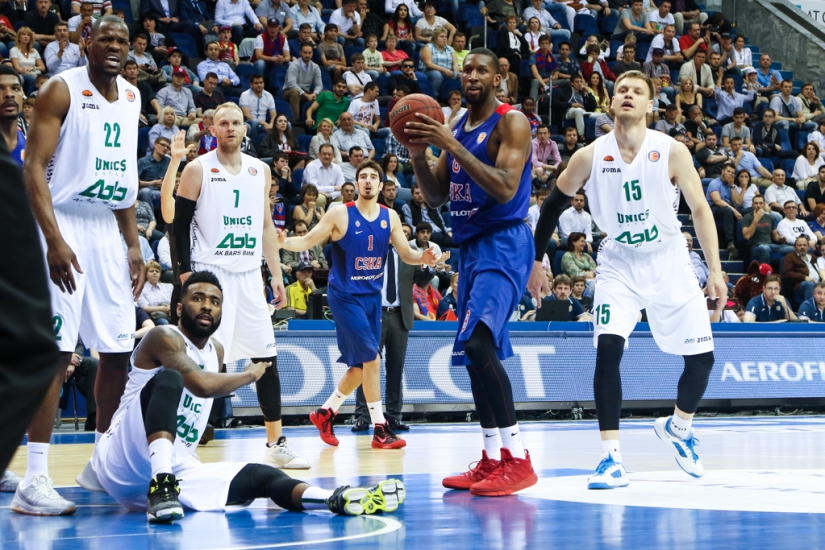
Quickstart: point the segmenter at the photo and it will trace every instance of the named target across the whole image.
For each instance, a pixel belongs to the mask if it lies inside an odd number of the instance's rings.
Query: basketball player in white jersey
[[[265,462],[279,468],[296,469],[310,468],[309,463],[289,448],[282,434],[280,381],[278,376],[275,340],[260,270],[262,254],[272,275],[272,288],[277,307],[281,306],[285,296],[281,271],[277,235],[269,210],[270,169],[268,165],[239,151],[247,128],[240,108],[235,103],[225,103],[215,110],[212,129],[218,144],[216,149],[187,164],[182,174],[175,205],[174,232],[178,264],[182,283],[193,271],[209,270],[216,274],[223,283],[227,304],[224,311],[224,323],[215,336],[225,346],[227,363],[245,358],[272,364],[255,386],[264,417],[268,441]]]
[[[677,194],[680,190],[692,212],[693,220],[710,272],[707,288],[710,299],[725,297],[727,292],[722,276],[715,223],[687,147],[666,135],[646,128],[646,114],[652,111],[654,88],[649,78],[639,71],[629,71],[617,79],[612,105],[615,114],[615,130],[574,154],[567,169],[559,178],[556,189],[544,203],[536,231],[536,259],[528,286],[535,298],[547,283],[540,266],[547,243],[563,210],[569,205],[569,197],[584,185],[594,222],[609,235],[599,249],[594,309],[597,356],[594,380],[594,394],[603,448],[602,461],[588,483],[589,489],[609,489],[628,485],[619,447],[619,419],[621,407],[620,360],[641,309],[646,309],[654,339],[663,352],[684,356],[685,368],[679,381],[674,415],[655,421],[655,434],[674,446],[677,464],[691,476],[700,477],[705,473],[696,452],[692,419],[705,390],[713,363],[713,343],[706,301],[693,270],[674,206]]]
[[[333,491],[321,489],[291,478],[279,470],[267,465],[238,463],[201,463],[195,453],[201,434],[206,426],[213,397],[224,395],[260,379],[269,363],[253,362],[241,373],[219,373],[224,353],[223,346],[210,336],[221,326],[223,295],[219,280],[207,270],[191,274],[183,285],[181,301],[177,306],[179,325],[154,328],[146,334],[131,356],[132,368],[124,394],[110,427],[94,450],[93,463],[100,482],[108,493],[122,505],[132,510],[145,509],[150,523],[168,522],[183,517],[184,508],[201,511],[223,511],[232,506],[250,504],[255,498],[269,498],[284,509],[297,510],[321,509],[344,515],[395,511],[406,495],[401,481],[387,480],[368,488],[342,486]]]
[[[134,205],[138,188],[137,161],[137,132],[141,103],[138,89],[119,76],[129,50],[128,26],[117,17],[107,16],[97,20],[87,41],[88,65],[63,72],[48,81],[40,91],[29,132],[23,172],[30,203],[40,229],[50,277],[54,330],[61,354],[54,380],[28,430],[27,472],[16,493],[11,508],[17,512],[41,515],[73,514],[75,505],[56,494],[47,473],[48,445],[66,370],[80,334],[84,344],[101,352],[95,390],[97,409],[96,441],[107,428],[125,387],[129,354],[134,346],[135,320],[134,300],[142,291],[144,271],[139,245]],[[78,480],[85,487],[98,486],[89,465]],[[126,255],[122,254],[121,232],[129,249]]]

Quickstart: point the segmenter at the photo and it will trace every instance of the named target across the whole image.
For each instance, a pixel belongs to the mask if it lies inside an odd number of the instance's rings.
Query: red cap
[[[172,75],[176,75],[178,74],[183,76],[187,76],[186,70],[181,66],[176,66],[178,67],[174,67],[172,71]]]
[[[768,276],[772,274],[772,268],[769,264],[765,263],[761,263],[759,267],[759,272],[764,276]]]

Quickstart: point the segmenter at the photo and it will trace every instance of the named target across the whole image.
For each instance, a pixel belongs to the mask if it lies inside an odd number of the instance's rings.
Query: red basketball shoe
[[[529,453],[525,451],[526,458],[522,459],[513,457],[508,449],[502,447],[501,452],[502,458],[500,467],[490,474],[483,480],[473,485],[470,489],[471,494],[479,496],[505,496],[537,484],[538,478],[533,469]]]
[[[374,424],[374,434],[371,445],[375,449],[398,449],[406,446],[406,441],[398,437],[391,429],[388,423],[382,424]]]
[[[485,450],[482,450],[482,460],[472,463],[468,471],[458,475],[446,477],[442,481],[442,485],[446,488],[460,490],[468,490],[475,484],[485,479],[497,469],[501,467],[501,461],[489,458]]]
[[[322,440],[329,445],[334,446],[338,446],[339,442],[334,433],[333,422],[336,415],[331,409],[318,408],[309,415],[310,422],[318,428]]]

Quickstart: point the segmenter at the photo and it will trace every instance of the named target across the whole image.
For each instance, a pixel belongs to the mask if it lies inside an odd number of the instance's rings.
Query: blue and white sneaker
[[[622,463],[614,461],[610,455],[606,455],[601,461],[597,467],[595,473],[588,480],[588,489],[610,489],[628,486],[629,482],[626,471]]]
[[[699,440],[695,438],[693,429],[691,428],[688,438],[683,439],[673,434],[670,428],[672,416],[658,418],[654,423],[654,429],[656,434],[661,440],[672,443],[676,451],[676,461],[680,468],[689,475],[696,478],[701,478],[704,474],[704,468],[698,456],[695,451],[695,446],[699,445]]]

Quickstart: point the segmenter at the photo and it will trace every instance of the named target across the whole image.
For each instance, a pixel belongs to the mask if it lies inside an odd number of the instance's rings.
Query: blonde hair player
[[[674,206],[680,190],[691,210],[698,237],[710,271],[707,287],[710,299],[719,299],[717,311],[722,309],[727,291],[722,275],[715,222],[687,147],[668,136],[648,129],[644,118],[652,110],[654,89],[649,77],[638,71],[630,71],[618,77],[611,106],[615,113],[615,130],[575,153],[550,197],[545,201],[535,232],[536,256],[528,287],[534,298],[548,285],[540,264],[550,237],[571,196],[584,185],[594,222],[611,236],[600,247],[598,259],[598,281],[594,301],[596,359],[594,394],[603,448],[602,460],[588,482],[589,489],[610,489],[629,485],[619,446],[619,421],[622,399],[619,363],[641,308],[646,309],[654,339],[663,352],[684,356],[684,369],[679,381],[674,415],[656,420],[655,433],[675,450],[677,464],[692,477],[701,477],[705,472],[696,451],[692,419],[705,390],[713,364],[713,342],[706,301],[693,270]]]
[[[223,322],[215,337],[224,346],[226,363],[249,357],[254,361],[272,363],[256,384],[257,395],[264,417],[267,435],[266,464],[285,469],[306,469],[311,465],[288,447],[282,433],[281,410],[281,388],[278,374],[275,340],[260,274],[261,256],[265,258],[272,276],[271,285],[277,307],[282,307],[285,297],[276,231],[269,212],[270,169],[268,165],[240,151],[246,131],[243,114],[236,104],[224,103],[215,110],[211,131],[217,140],[217,148],[187,164],[182,174],[175,205],[174,236],[181,283],[196,271],[211,271],[222,281],[224,295]]]

